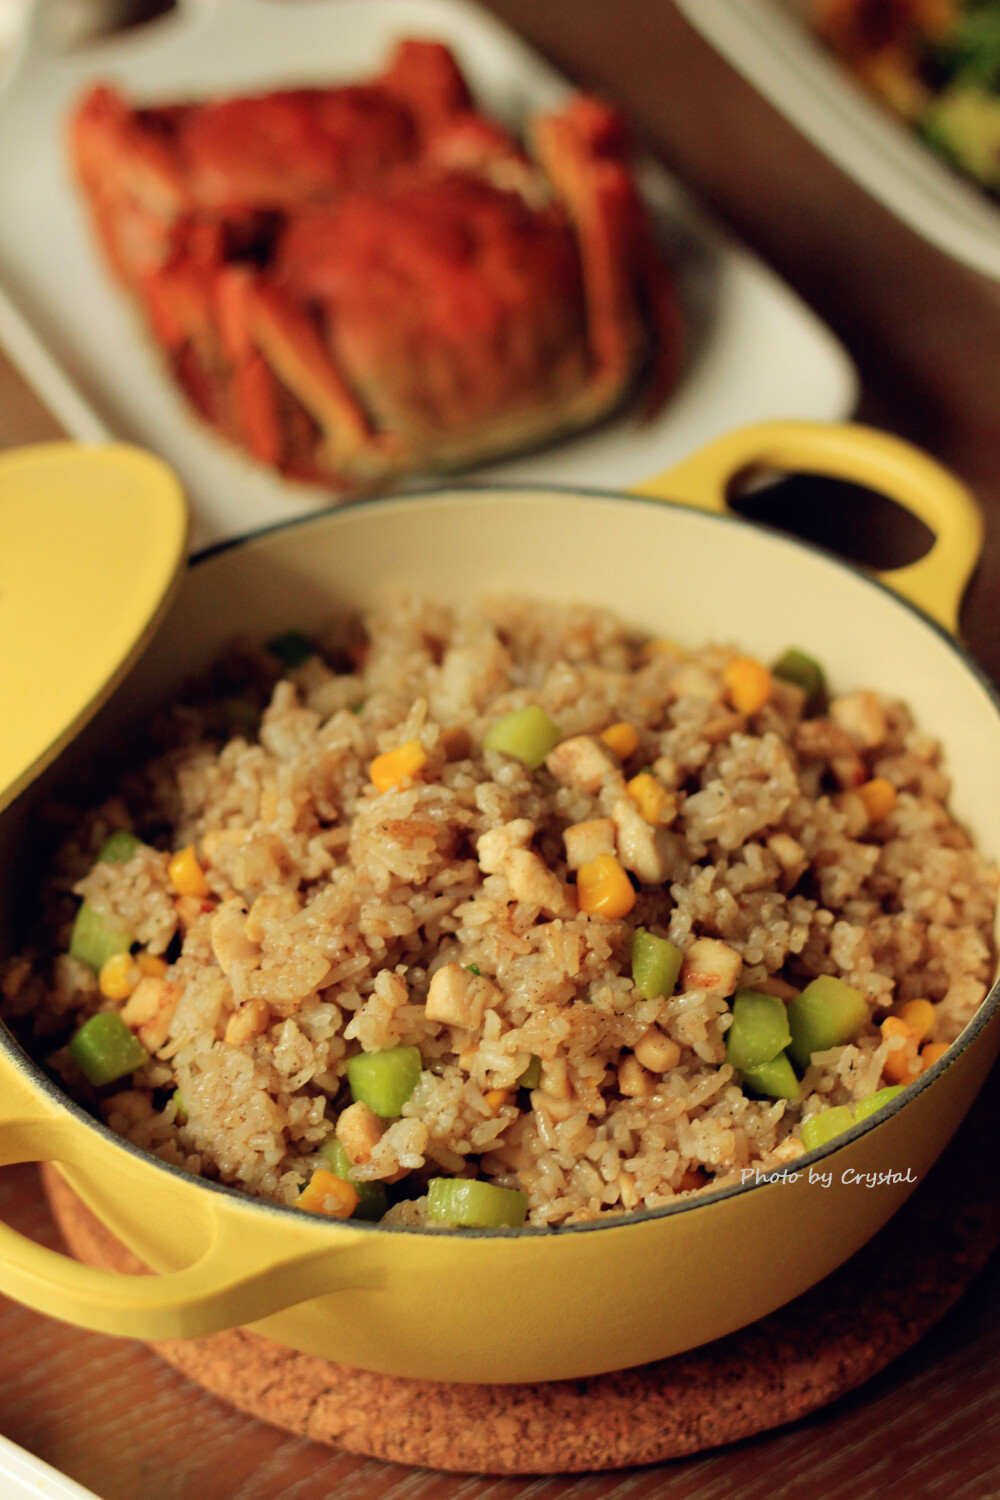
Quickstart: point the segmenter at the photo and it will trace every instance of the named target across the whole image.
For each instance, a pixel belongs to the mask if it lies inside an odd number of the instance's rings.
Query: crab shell
[[[533,121],[529,157],[505,130],[478,112],[450,52],[438,43],[402,42],[389,68],[373,83],[333,89],[301,89],[199,104],[133,108],[114,90],[98,86],[80,103],[70,127],[74,161],[108,260],[143,306],[150,327],[193,405],[212,425],[262,461],[292,475],[359,492],[402,472],[466,464],[581,428],[617,407],[644,373],[648,411],[665,399],[676,369],[680,333],[672,289],[628,165],[626,134],[617,113],[589,97],[578,96],[562,111]]]

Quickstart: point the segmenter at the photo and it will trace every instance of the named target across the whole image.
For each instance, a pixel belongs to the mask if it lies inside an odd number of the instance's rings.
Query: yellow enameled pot
[[[186,1176],[124,1143],[62,1095],[5,1034],[0,1035],[0,1162],[50,1160],[103,1222],[161,1276],[135,1279],[83,1267],[0,1226],[0,1290],[46,1312],[94,1329],[142,1338],[193,1336],[244,1324],[292,1347],[360,1367],[443,1380],[517,1381],[579,1376],[653,1360],[715,1338],[764,1315],[816,1283],[872,1236],[923,1178],[967,1110],[1000,1046],[997,986],[949,1053],[881,1115],[793,1165],[768,1184],[748,1184],[635,1217],[553,1231],[410,1231],[326,1220]],[[223,547],[196,563],[150,649],[74,746],[0,817],[1,910],[14,928],[35,799],[79,758],[90,759],[213,658],[237,631],[262,639],[292,626],[320,636],[336,617],[363,609],[384,589],[406,587],[447,603],[506,590],[609,606],[638,628],[691,642],[732,641],[766,661],[795,643],[823,661],[834,690],[867,684],[907,700],[923,728],[943,739],[955,788],[952,806],[989,855],[1000,856],[1000,710],[983,679],[947,634],[979,548],[979,515],[965,490],[931,461],[892,438],[853,427],[775,424],[731,434],[631,497],[541,489],[453,490],[354,505]],[[890,580],[897,592],[807,546],[719,515],[733,479],[755,469],[834,474],[887,493],[921,516],[937,535],[930,555]]]

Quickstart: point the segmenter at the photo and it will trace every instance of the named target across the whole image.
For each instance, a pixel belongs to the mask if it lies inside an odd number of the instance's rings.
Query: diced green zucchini
[[[729,1064],[743,1072],[770,1062],[792,1041],[785,1004],[780,999],[767,994],[749,990],[740,990],[735,996],[732,1005],[732,1022],[726,1033],[726,1059]]]
[[[68,1044],[69,1053],[92,1085],[101,1087],[141,1068],[148,1059],[148,1053],[117,1013],[103,1012],[92,1017],[81,1026]]]
[[[316,648],[313,642],[301,632],[293,629],[280,634],[267,643],[267,649],[280,660],[286,669],[294,670],[316,653]]]
[[[483,741],[484,748],[501,752],[519,760],[532,770],[537,769],[562,738],[561,732],[549,716],[538,706],[530,705],[506,714],[488,730]]]
[[[800,1098],[800,1085],[786,1053],[783,1051],[776,1057],[755,1067],[743,1070],[743,1081],[756,1093],[773,1098],[780,1098],[795,1102]]]
[[[808,1119],[801,1127],[800,1138],[807,1151],[817,1149],[852,1128],[855,1122],[851,1108],[847,1106],[837,1106],[822,1111]]]
[[[357,1192],[358,1202],[351,1216],[356,1219],[374,1222],[381,1219],[388,1209],[388,1201],[385,1185],[380,1182],[357,1182],[352,1175],[352,1164],[343,1145],[335,1136],[329,1136],[320,1148],[320,1153],[335,1176],[351,1183]]]
[[[176,1108],[175,1118],[175,1122],[182,1126],[187,1123],[188,1116],[188,1112],[179,1088],[173,1092],[172,1098]]]
[[[640,927],[636,929],[633,937],[631,963],[633,983],[643,998],[650,1000],[673,995],[682,964],[683,956],[680,950],[668,940],[657,936]]]
[[[867,1119],[898,1096],[902,1091],[902,1084],[881,1089],[864,1100],[858,1102],[853,1106],[854,1121],[859,1123]]]
[[[771,669],[773,676],[792,683],[802,689],[806,696],[806,711],[814,713],[824,706],[826,699],[826,684],[823,669],[812,657],[796,648],[789,648],[773,665]]]
[[[114,863],[127,863],[141,845],[141,840],[136,836],[128,831],[119,829],[112,833],[104,843],[99,854],[99,860]]]
[[[541,1072],[541,1058],[533,1054],[529,1062],[516,1081],[518,1087],[532,1090],[539,1087]]]
[[[812,1054],[852,1042],[868,1021],[868,1007],[861,993],[836,976],[823,975],[812,981],[786,1008],[792,1038],[790,1050],[793,1059],[803,1068],[809,1065]]]
[[[520,1227],[526,1220],[528,1200],[524,1192],[477,1180],[437,1178],[429,1181],[428,1210],[431,1219],[457,1227],[489,1228],[502,1227]]]
[[[399,1046],[371,1053],[361,1053],[347,1060],[346,1071],[353,1100],[366,1102],[379,1118],[394,1118],[400,1115],[404,1104],[413,1092],[420,1077],[423,1062],[416,1046]]]
[[[90,967],[98,974],[107,959],[116,954],[129,952],[133,939],[131,931],[121,921],[101,915],[85,900],[80,907],[75,920],[69,947],[69,955]]]

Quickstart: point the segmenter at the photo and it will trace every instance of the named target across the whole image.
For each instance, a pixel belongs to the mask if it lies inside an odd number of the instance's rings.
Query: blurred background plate
[[[1000,210],[987,196],[953,172],[904,124],[877,103],[809,30],[810,0],[675,0],[688,21],[794,125],[845,172],[928,241],[976,271],[1000,280]]]
[[[92,1491],[87,1490],[5,1438],[0,1437],[0,1500],[83,1500],[97,1500]]]
[[[143,26],[71,50],[52,48],[45,0],[33,6],[0,95],[0,326],[0,339],[72,435],[91,440],[107,432],[147,446],[166,458],[179,473],[195,511],[195,546],[314,510],[330,497],[254,464],[219,439],[192,415],[130,305],[100,259],[69,169],[65,125],[72,106],[89,82],[107,78],[140,98],[171,99],[259,89],[288,83],[351,80],[376,71],[398,37],[436,36],[452,46],[484,108],[515,127],[533,110],[559,105],[570,85],[492,16],[463,0],[188,0]],[[629,414],[554,448],[489,467],[488,477],[622,486],[663,469],[727,428],[768,417],[841,418],[853,410],[857,384],[852,364],[831,333],[779,279],[695,211],[666,172],[648,163],[641,176],[657,212],[667,254],[676,268],[688,331],[683,379],[666,407],[646,426]]]

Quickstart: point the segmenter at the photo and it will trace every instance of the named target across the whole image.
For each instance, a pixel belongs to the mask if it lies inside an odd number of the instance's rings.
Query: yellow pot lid
[[[187,508],[177,479],[163,463],[142,451],[122,445],[87,446],[53,442],[0,455],[0,808],[7,805],[29,784],[100,706],[147,644],[178,583],[187,541]]]

